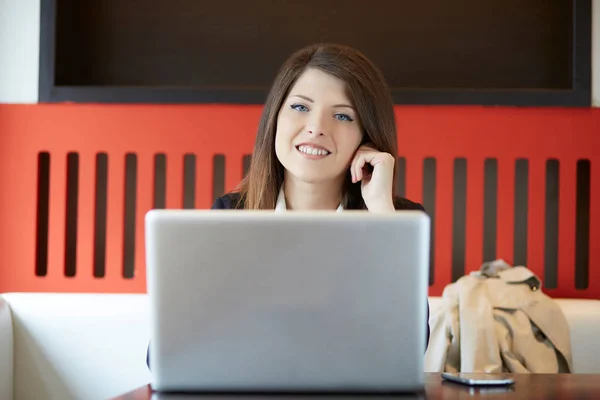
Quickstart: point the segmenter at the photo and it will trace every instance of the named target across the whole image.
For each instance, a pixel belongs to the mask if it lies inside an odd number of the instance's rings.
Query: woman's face
[[[298,79],[291,89],[278,114],[275,143],[276,156],[288,173],[295,178],[308,183],[319,183],[344,179],[352,159],[362,140],[362,130],[358,120],[358,115],[346,94],[346,86],[344,82],[326,73],[316,69],[307,69]]]

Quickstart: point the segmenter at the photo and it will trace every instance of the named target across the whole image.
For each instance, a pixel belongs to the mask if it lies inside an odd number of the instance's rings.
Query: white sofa
[[[148,304],[146,294],[67,294],[45,293],[8,293],[0,296],[0,399],[36,400],[53,399],[107,399],[149,383],[151,376],[145,364],[146,351],[149,338]],[[575,373],[600,373],[600,300],[561,300],[559,302],[566,315],[572,329],[572,346]],[[432,296],[429,303],[432,309],[438,306],[440,299]]]

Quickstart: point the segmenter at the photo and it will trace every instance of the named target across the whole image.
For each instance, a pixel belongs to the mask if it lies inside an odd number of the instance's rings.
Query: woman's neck
[[[309,183],[301,181],[285,173],[284,182],[284,192],[287,210],[336,210],[340,204],[343,181],[337,182]]]

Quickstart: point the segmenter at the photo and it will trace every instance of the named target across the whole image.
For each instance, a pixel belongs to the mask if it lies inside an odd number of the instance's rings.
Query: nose
[[[321,113],[313,111],[311,114],[309,121],[307,121],[307,130],[310,136],[323,136],[327,130],[327,125],[325,121],[325,116]]]

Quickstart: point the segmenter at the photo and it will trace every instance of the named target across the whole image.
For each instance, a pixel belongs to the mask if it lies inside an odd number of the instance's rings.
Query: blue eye
[[[351,122],[354,120],[351,117],[345,114],[336,114],[335,116],[338,120],[342,121],[346,121]]]
[[[305,106],[300,104],[295,104],[291,105],[291,108],[297,111],[302,112],[307,112],[308,110],[309,109]]]

